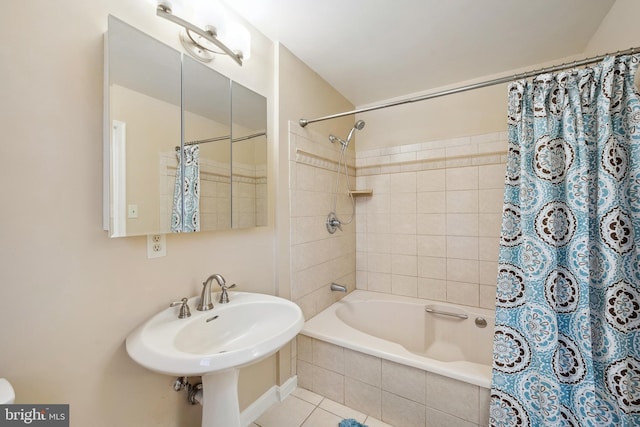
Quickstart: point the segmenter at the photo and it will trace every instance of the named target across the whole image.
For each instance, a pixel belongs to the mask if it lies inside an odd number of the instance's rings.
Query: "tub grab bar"
[[[437,310],[429,307],[425,307],[425,311],[429,313],[436,314],[437,314],[454,317],[461,319],[468,319],[468,315],[464,314],[445,311]]]

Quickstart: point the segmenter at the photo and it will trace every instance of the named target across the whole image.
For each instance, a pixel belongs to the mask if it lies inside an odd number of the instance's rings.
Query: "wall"
[[[359,197],[357,203],[357,288],[381,292],[494,309],[495,287],[506,155],[506,132],[478,136],[435,141],[389,148],[358,151],[356,160],[357,172],[357,189],[373,189],[371,197]]]
[[[341,144],[331,144],[327,136],[311,130],[302,130],[295,122],[291,122],[289,136],[290,144],[289,155],[291,214],[291,299],[301,307],[307,320],[346,294],[330,291],[330,283],[335,282],[346,286],[348,291],[355,289],[356,283],[355,271],[356,259],[355,234],[356,230],[355,207],[348,196],[345,178],[342,174],[335,198],[335,211],[333,207],[338,165]],[[350,186],[355,189],[355,173],[353,144],[344,154],[348,169]],[[345,222],[341,229],[330,235],[326,226],[327,215],[333,211],[341,221]],[[340,170],[344,173],[344,162]],[[352,223],[346,223],[351,217]]]
[[[413,104],[379,110],[358,115],[368,123],[358,139],[356,159],[358,188],[373,188],[373,197],[358,199],[357,238],[357,287],[365,289],[446,301],[493,309],[502,200],[501,196],[505,156],[491,158],[484,155],[483,151],[506,152],[506,84],[495,86]],[[484,77],[429,91],[434,92],[486,80],[640,45],[640,30],[632,19],[640,13],[640,3],[629,0],[618,0],[585,48],[584,54],[518,70],[506,70],[498,75]],[[411,94],[397,99],[403,99],[420,94]]]
[[[471,136],[506,131],[505,105],[507,83],[425,101],[365,113],[356,117],[367,122],[357,146],[357,151],[419,143],[429,141]],[[634,47],[640,47],[640,28],[635,21],[640,12],[640,3],[635,0],[617,0],[590,41],[585,46],[583,53],[524,68],[504,71],[495,75],[481,76],[472,80],[410,94],[405,94],[393,99],[379,100],[375,105],[468,85],[549,66]],[[371,104],[356,106],[360,108],[371,106]]]
[[[110,239],[102,229],[102,110],[103,38],[109,12],[179,50],[178,27],[157,17],[148,2],[123,0],[96,1],[66,0],[57,1],[29,0],[11,3],[11,12],[0,17],[0,55],[3,128],[0,158],[4,159],[2,195],[4,202],[0,215],[0,300],[4,302],[0,315],[0,376],[8,378],[15,386],[18,403],[70,403],[72,426],[102,427],[148,425],[160,426],[199,425],[200,408],[187,405],[182,394],[175,393],[171,387],[172,377],[152,373],[134,363],[125,353],[124,338],[138,324],[180,297],[199,294],[202,282],[210,273],[221,273],[241,290],[275,293],[274,214],[275,180],[269,184],[270,210],[268,227],[240,231],[167,236],[167,257],[147,260],[145,237]],[[273,123],[273,43],[253,31],[253,57],[241,68],[226,58],[216,58],[213,68],[269,98],[270,123]],[[241,406],[245,406],[275,383],[275,357],[241,374]],[[270,163],[274,159],[278,145],[276,140],[269,148]]]
[[[274,171],[278,184],[276,210],[282,214],[277,216],[277,240],[276,251],[278,255],[277,275],[278,279],[278,294],[283,297],[291,298],[294,293],[295,284],[291,276],[291,247],[292,243],[290,209],[295,202],[289,198],[290,173],[289,160],[291,145],[289,129],[296,127],[300,118],[311,118],[323,116],[336,111],[344,111],[354,109],[352,105],[323,79],[309,68],[282,45],[278,45],[275,52],[278,78],[276,89],[278,109],[276,121],[279,123],[277,139],[281,145],[277,158],[270,164],[274,166]],[[354,124],[352,116],[340,119],[313,124],[304,129],[300,128],[295,131],[305,138],[312,133],[326,136],[330,133],[345,135]],[[291,343],[280,352],[278,380],[282,382],[295,372],[295,344]],[[323,226],[324,221],[319,226]]]

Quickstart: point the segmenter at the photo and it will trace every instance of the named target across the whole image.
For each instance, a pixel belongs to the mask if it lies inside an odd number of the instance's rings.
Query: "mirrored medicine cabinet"
[[[105,40],[104,219],[104,227],[111,237],[119,237],[180,232],[210,231],[263,226],[267,224],[267,113],[266,98],[233,81],[192,58],[181,53],[110,15]]]

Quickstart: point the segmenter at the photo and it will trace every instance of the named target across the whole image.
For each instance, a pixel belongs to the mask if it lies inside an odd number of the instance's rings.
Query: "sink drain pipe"
[[[187,396],[187,401],[192,405],[202,404],[203,398],[203,387],[201,381],[195,384],[191,384],[186,376],[176,378],[176,379],[173,385],[174,390],[177,392],[184,390],[186,390]]]

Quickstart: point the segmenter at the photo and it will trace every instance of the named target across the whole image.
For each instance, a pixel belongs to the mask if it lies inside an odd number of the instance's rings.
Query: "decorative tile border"
[[[356,152],[356,176],[364,176],[393,173],[482,165],[502,163],[506,162],[507,146],[507,132],[501,132],[469,137],[421,143]]]

